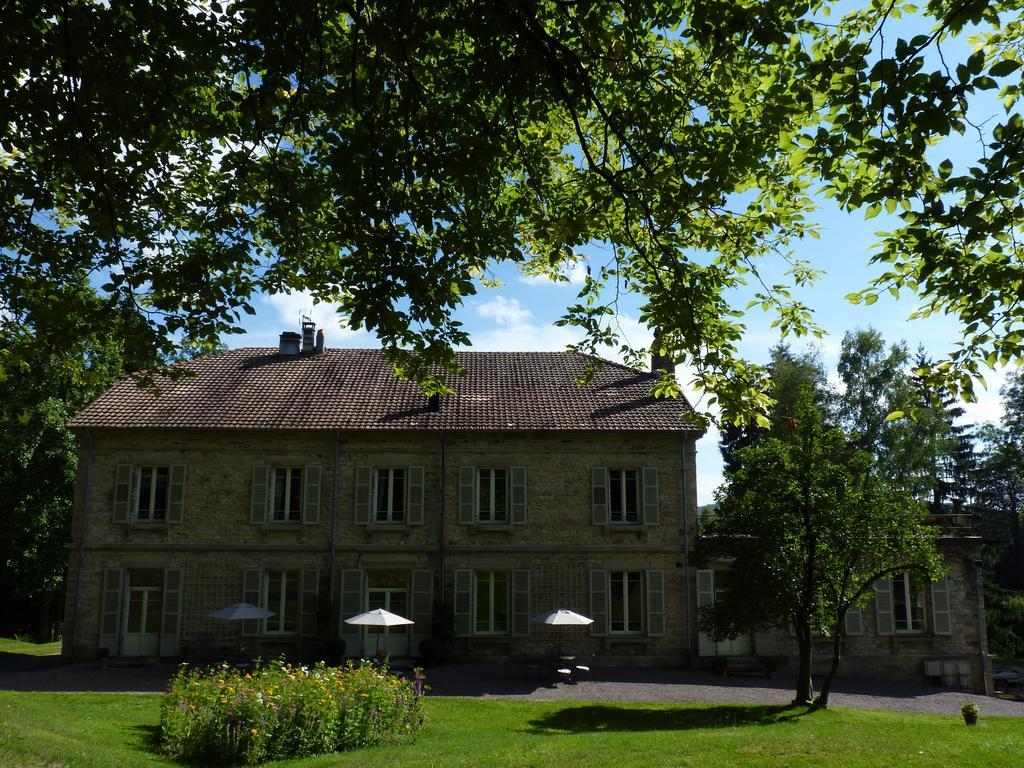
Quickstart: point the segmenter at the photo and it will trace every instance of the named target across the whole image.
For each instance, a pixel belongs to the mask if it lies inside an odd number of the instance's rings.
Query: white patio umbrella
[[[381,627],[387,628],[393,626],[410,625],[415,623],[413,621],[383,609],[376,609],[345,619],[344,623],[353,625]],[[385,633],[380,633],[377,638],[378,652],[380,648],[381,637]]]
[[[259,607],[250,603],[240,602],[231,605],[208,614],[208,617],[227,620],[243,620],[264,619],[276,615],[274,612]]]
[[[233,621],[256,620],[266,619],[277,614],[273,612],[247,602],[239,602],[208,614],[212,618]],[[254,636],[250,641],[250,657],[255,657],[256,651],[256,640]]]
[[[535,616],[529,620],[533,623],[552,625],[572,625],[581,626],[593,624],[593,619],[586,617],[567,609],[557,609]]]

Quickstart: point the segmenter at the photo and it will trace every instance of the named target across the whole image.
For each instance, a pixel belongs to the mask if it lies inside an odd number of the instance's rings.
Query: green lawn
[[[959,766],[1018,766],[1024,753],[1024,719],[984,717],[976,728],[967,728],[958,715],[929,716],[846,710],[811,713],[781,710],[777,707],[534,702],[458,699],[427,699],[428,722],[414,743],[276,764],[291,767],[354,766],[394,767],[553,766],[557,768],[691,766],[702,768],[717,766]],[[155,751],[159,696],[149,695],[25,693],[0,692],[0,766],[92,767],[174,765]]]
[[[40,644],[14,639],[4,638],[0,638],[0,656],[44,656],[48,655],[59,654],[61,650],[61,642],[59,641],[50,643]]]

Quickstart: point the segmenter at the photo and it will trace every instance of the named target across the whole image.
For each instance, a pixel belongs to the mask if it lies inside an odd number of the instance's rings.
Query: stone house
[[[577,384],[591,360],[571,353],[458,353],[465,375],[451,380],[455,393],[427,399],[414,385],[397,379],[377,350],[325,349],[310,325],[300,334],[283,334],[280,347],[237,349],[190,361],[194,376],[161,383],[157,395],[122,380],[69,422],[80,442],[64,628],[65,655],[88,658],[103,646],[116,656],[215,656],[244,648],[264,654],[316,652],[330,638],[344,638],[348,655],[371,654],[380,647],[395,657],[416,656],[425,637],[448,632],[456,657],[526,658],[551,654],[558,647],[608,663],[700,665],[721,654],[757,652],[785,656],[786,638],[715,646],[698,632],[697,607],[713,596],[713,573],[688,567],[688,553],[697,534],[695,444],[702,432],[685,418],[693,410],[685,400],[655,400],[647,394],[655,375],[607,363],[584,388]],[[969,621],[973,587],[965,569],[947,588],[947,621],[909,625],[930,641],[916,645],[899,629],[904,603],[892,589],[893,634],[866,616],[850,641],[863,642],[865,658],[883,656],[906,674],[920,675],[923,655],[941,660],[977,657],[978,634]],[[381,632],[344,624],[342,619],[379,606],[415,620],[412,627]],[[549,628],[529,622],[531,615],[564,607],[594,618],[590,629]],[[269,619],[232,622],[210,618],[209,613],[242,600],[274,612]]]

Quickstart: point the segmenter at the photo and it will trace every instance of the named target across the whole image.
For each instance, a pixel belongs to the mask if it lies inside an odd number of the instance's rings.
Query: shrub
[[[223,666],[207,670],[195,669],[183,665],[171,681],[161,707],[161,742],[165,752],[179,761],[212,765],[255,764],[268,760],[315,755],[385,743],[411,736],[422,724],[422,678],[418,671],[413,681],[404,680],[366,663],[360,667],[292,666],[278,660],[249,672]]]

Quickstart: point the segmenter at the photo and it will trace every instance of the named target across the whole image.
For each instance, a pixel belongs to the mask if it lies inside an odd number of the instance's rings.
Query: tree
[[[792,626],[799,650],[795,703],[827,707],[830,688],[841,662],[842,632],[848,610],[867,601],[874,582],[908,570],[927,578],[941,574],[941,559],[936,550],[937,530],[924,525],[925,511],[915,499],[874,472],[870,455],[856,449],[842,429],[828,426],[808,389],[797,403],[797,428],[791,435],[766,437],[737,451],[738,469],[726,475],[726,481],[716,494],[717,511],[698,544],[697,561],[730,560],[730,568],[722,573],[714,604],[703,611],[702,620],[716,638],[732,638],[764,626]],[[818,696],[814,698],[811,674],[813,639],[816,631],[832,639],[832,664]]]
[[[616,298],[621,289],[644,295],[641,320],[657,331],[657,350],[692,368],[730,421],[766,410],[765,371],[738,358],[744,314],[729,299],[747,279],[759,286],[754,304],[773,312],[784,333],[815,332],[809,310],[789,292],[816,279],[815,265],[789,260],[785,281],[767,281],[764,258],[790,259],[789,244],[816,231],[807,219],[818,184],[849,211],[903,213],[876,256],[888,269],[858,300],[872,302],[881,290],[918,292],[924,313],[946,310],[961,319],[966,344],[935,369],[955,393],[966,391],[982,363],[1021,357],[1024,346],[1019,224],[1022,123],[1017,108],[1021,25],[998,17],[1011,0],[983,3],[934,0],[921,9],[916,25],[933,31],[905,41],[886,28],[910,7],[906,2],[874,3],[824,24],[831,2],[587,2],[522,2],[247,0],[229,5],[152,2],[143,7],[75,0],[14,4],[0,32],[0,305],[26,325],[49,324],[55,343],[73,347],[77,308],[27,302],[20,285],[27,278],[58,289],[84,273],[100,275],[104,290],[147,318],[138,338],[168,357],[178,337],[204,343],[236,330],[256,291],[306,290],[341,307],[343,322],[375,331],[398,371],[433,392],[445,386],[434,365],[455,368],[452,347],[468,340],[453,314],[495,263],[506,261],[555,278],[587,242],[608,245],[608,262],[590,264],[589,279],[562,319],[584,331],[584,352],[615,339]],[[1010,115],[979,135],[983,157],[970,173],[933,159],[935,141],[970,127],[969,99],[1000,84]],[[983,46],[963,62],[931,61],[944,40],[975,24]],[[665,376],[656,392],[676,394],[675,378]]]

